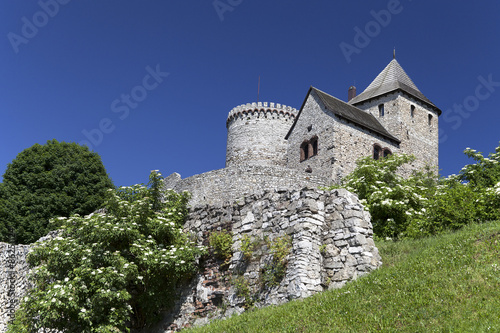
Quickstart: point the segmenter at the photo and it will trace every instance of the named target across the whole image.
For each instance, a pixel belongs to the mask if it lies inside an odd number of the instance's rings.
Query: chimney
[[[348,90],[348,102],[355,97],[356,97],[356,87],[354,86],[350,86]]]

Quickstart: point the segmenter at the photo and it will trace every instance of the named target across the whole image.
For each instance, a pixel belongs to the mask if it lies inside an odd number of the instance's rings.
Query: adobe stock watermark
[[[449,108],[443,113],[442,118],[445,123],[452,123],[451,128],[456,131],[462,124],[464,120],[469,118],[472,113],[478,110],[481,102],[487,100],[496,90],[496,88],[500,87],[500,82],[493,81],[492,74],[489,74],[486,79],[484,76],[480,75],[476,78],[479,82],[474,91],[474,93],[464,98],[462,103],[454,103],[452,108]],[[448,138],[448,136],[444,130],[439,130],[439,143],[445,142]]]
[[[142,102],[147,98],[148,93],[156,89],[170,73],[161,71],[158,63],[155,68],[148,66],[145,69],[147,73],[143,78],[141,84],[134,86],[128,94],[121,94],[119,98],[114,99],[111,103],[110,110],[118,115],[118,119],[123,121],[129,116],[130,112],[138,107],[140,102]],[[82,133],[87,139],[79,142],[80,145],[87,145],[90,150],[100,145],[103,141],[105,134],[110,134],[116,129],[116,125],[114,124],[112,119],[106,117],[100,120],[97,127],[90,130],[84,129],[83,128]]]
[[[370,15],[374,18],[365,24],[363,29],[357,26],[354,27],[355,36],[354,35],[352,44],[342,41],[339,46],[348,64],[351,63],[353,54],[360,54],[362,50],[369,45],[373,38],[377,37],[381,33],[382,28],[386,28],[391,23],[393,15],[400,14],[404,8],[399,0],[390,0],[387,4],[387,9],[382,9],[378,11],[371,10]]]
[[[11,244],[7,244],[7,277],[7,298],[5,306],[7,315],[9,322],[12,322],[14,319],[16,309],[18,302],[16,298],[16,291],[17,271],[15,270],[16,262],[16,246]]]
[[[214,0],[212,4],[215,10],[218,15],[221,22],[224,21],[224,14],[227,12],[231,12],[244,1],[242,0]]]
[[[19,53],[19,46],[23,44],[28,44],[30,40],[34,38],[38,34],[39,30],[47,25],[51,18],[54,18],[59,12],[60,6],[68,4],[71,0],[41,0],[37,2],[41,9],[33,14],[30,21],[29,17],[23,16],[21,19],[22,24],[20,34],[12,32],[7,33],[7,37],[15,53]]]

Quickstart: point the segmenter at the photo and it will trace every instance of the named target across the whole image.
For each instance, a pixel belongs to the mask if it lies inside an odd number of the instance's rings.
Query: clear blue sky
[[[469,1],[325,1],[271,1],[229,0],[211,1],[118,0],[94,1],[43,0],[37,1],[1,0],[0,5],[0,174],[18,153],[36,143],[42,144],[51,139],[70,142],[88,141],[100,156],[116,186],[146,182],[150,170],[159,169],[165,175],[178,171],[183,177],[225,167],[226,121],[227,113],[235,106],[257,100],[257,82],[261,76],[260,100],[300,107],[310,84],[345,101],[348,87],[354,83],[360,93],[390,61],[395,46],[397,60],[421,91],[444,112],[439,124],[443,139],[440,146],[440,166],[443,175],[457,173],[468,160],[461,152],[467,147],[491,153],[500,141],[500,1],[487,0],[476,3]],[[346,57],[340,46],[350,45],[354,51]],[[367,38],[356,37],[358,30],[368,34]],[[85,136],[84,132],[92,134],[93,144]]]

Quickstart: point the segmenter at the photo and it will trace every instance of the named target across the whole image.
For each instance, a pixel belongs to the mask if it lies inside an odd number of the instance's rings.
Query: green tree
[[[28,257],[29,264],[35,268],[32,275],[34,286],[24,299],[8,332],[38,332],[41,328],[54,329],[60,332],[129,332],[131,328],[141,328],[152,322],[160,311],[172,305],[176,295],[176,288],[188,281],[198,269],[197,258],[205,252],[204,248],[198,247],[192,237],[181,229],[187,213],[188,193],[180,194],[170,191],[163,196],[159,190],[163,184],[160,173],[151,172],[149,188],[139,185],[123,187],[115,191],[110,189],[105,211],[84,217],[76,216],[53,220],[63,230],[60,235],[35,247]]]
[[[55,140],[50,140],[44,145],[36,144],[18,154],[16,158],[8,166],[3,178],[0,208],[0,240],[15,243],[32,243],[50,231],[49,219],[58,216],[69,216],[73,214],[88,214],[101,207],[104,201],[106,190],[113,187],[112,182],[108,176],[100,158],[97,153],[89,151],[87,147],[72,143],[59,142]]]

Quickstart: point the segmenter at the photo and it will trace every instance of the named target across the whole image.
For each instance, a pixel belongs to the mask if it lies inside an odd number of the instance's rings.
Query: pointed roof
[[[441,110],[435,106],[432,102],[423,95],[419,90],[400,65],[395,58],[394,58],[372,82],[363,92],[349,101],[349,104],[355,105],[394,91],[400,90],[408,94],[435,109],[440,116]]]
[[[286,140],[291,133],[303,110],[305,104],[309,95],[314,91],[326,108],[331,112],[340,118],[344,119],[361,127],[377,134],[389,140],[399,144],[400,140],[389,133],[373,115],[334,97],[316,88],[311,86],[295,120],[291,128],[286,136]]]

